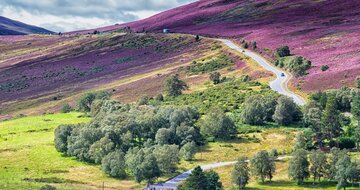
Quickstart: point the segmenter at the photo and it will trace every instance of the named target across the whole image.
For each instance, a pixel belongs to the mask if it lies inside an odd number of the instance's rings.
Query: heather
[[[186,63],[201,56],[205,52],[207,40],[200,42],[196,42],[192,36],[182,35],[172,35],[121,33],[113,32],[115,33],[106,33],[83,35],[65,35],[57,36],[40,35],[0,37],[0,48],[2,49],[0,63],[0,102],[4,105],[8,105],[16,103],[17,107],[7,106],[2,107],[2,111],[8,110],[6,112],[35,104],[54,101],[55,102],[91,88],[108,85],[113,82],[143,75],[160,69],[164,69]],[[106,90],[113,93],[120,93],[115,86]],[[29,99],[34,102],[30,104]]]
[[[209,36],[217,36],[235,38],[244,38],[248,41],[257,41],[258,52],[268,47],[273,53],[279,46],[288,45],[294,54],[304,57],[312,62],[313,67],[308,71],[308,75],[297,78],[294,82],[305,91],[311,91],[335,88],[339,88],[343,85],[353,86],[354,79],[359,75],[360,66],[359,41],[359,4],[356,0],[344,1],[337,0],[325,1],[310,1],[306,0],[275,2],[262,0],[253,2],[245,1],[224,1],[220,0],[208,1],[203,0],[168,11],[147,19],[123,25],[104,28],[102,30],[110,30],[128,25],[133,30],[138,31],[144,28],[149,31],[159,32],[164,28],[168,28],[175,32],[198,34]],[[325,63],[331,68],[324,72],[320,68]],[[334,80],[327,80],[330,76]]]

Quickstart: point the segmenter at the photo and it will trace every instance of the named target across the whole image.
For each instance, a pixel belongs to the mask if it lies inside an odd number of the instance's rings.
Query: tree
[[[91,108],[91,105],[94,100],[95,100],[96,96],[94,93],[88,93],[84,95],[83,95],[79,101],[78,102],[78,107],[79,111],[86,112],[90,112]]]
[[[152,182],[155,178],[160,177],[161,173],[161,170],[159,169],[157,161],[155,156],[153,155],[155,154],[147,154],[149,155],[145,155],[144,159],[140,166],[143,179],[146,179],[148,184]]]
[[[262,182],[265,182],[265,178],[269,178],[270,182],[271,182],[273,175],[275,172],[275,160],[270,157],[267,151],[260,151],[250,160],[251,164],[251,170],[256,177],[260,178]]]
[[[352,162],[350,156],[349,156],[346,154],[345,153],[336,163],[336,174],[335,178],[338,182],[337,187],[337,189],[343,188],[345,190],[347,185],[350,180],[355,180],[355,176],[357,175],[357,164]]]
[[[255,40],[252,44],[253,51],[254,50],[258,49],[257,48],[257,42]]]
[[[233,121],[227,116],[225,114],[220,108],[216,107],[209,109],[209,112],[204,118],[201,122],[201,131],[204,135],[211,136],[212,136],[218,139],[229,139],[233,137],[237,134],[237,130],[235,125]]]
[[[360,77],[359,75],[356,79],[356,88],[360,89]]]
[[[162,128],[158,130],[155,137],[156,141],[159,145],[169,144],[171,139],[172,139],[172,135],[173,137],[171,130],[166,128]]]
[[[247,158],[243,157],[241,157],[235,165],[233,170],[232,173],[232,179],[235,184],[237,184],[238,188],[243,190],[248,183],[250,178],[250,172],[249,174],[250,169],[248,165]]]
[[[321,122],[322,112],[319,107],[313,107],[311,108],[310,108],[305,111],[304,112],[304,121],[307,126],[313,131],[315,139],[315,144],[320,146],[321,149],[323,147],[323,143],[322,124]]]
[[[288,46],[283,46],[278,48],[277,47],[276,53],[277,51],[277,55],[280,57],[290,56],[290,50]]]
[[[347,154],[345,150],[341,150],[337,148],[332,148],[329,155],[328,156],[328,163],[327,175],[327,179],[332,180],[336,179],[336,174],[337,170],[336,165],[340,158],[345,157],[343,156]]]
[[[299,112],[297,106],[291,98],[283,96],[282,96],[278,99],[277,103],[278,102],[274,113],[273,118],[276,123],[280,125],[288,125],[295,121],[298,116]]]
[[[61,109],[61,113],[68,113],[72,111],[72,110],[71,106],[67,103],[63,105]]]
[[[200,36],[198,35],[196,35],[195,40],[197,42],[201,41],[200,40]]]
[[[176,171],[177,167],[177,165],[179,162],[179,149],[178,145],[164,145],[162,146],[156,146],[154,150],[153,149],[153,153],[156,158],[159,168],[160,169],[162,173],[168,174],[173,172]]]
[[[212,171],[208,171],[210,172],[205,172],[205,176],[207,180],[207,188],[205,189],[210,190],[221,190],[222,188],[222,184],[219,180],[220,178],[219,176],[216,172]]]
[[[263,96],[259,95],[255,95],[257,96],[251,96],[246,99],[243,105],[243,109],[241,113],[241,118],[244,123],[252,125],[261,125],[266,121],[267,117],[266,106],[265,108],[263,99],[264,100]]]
[[[312,150],[309,156],[311,166],[310,167],[310,172],[313,177],[313,181],[315,182],[317,178],[318,180],[319,182],[321,178],[321,177],[325,176],[326,172],[327,163],[327,159],[326,154],[318,150]]]
[[[196,153],[197,149],[196,143],[194,141],[186,143],[182,148],[181,146],[180,153],[181,157],[185,160],[187,161],[191,161],[192,160],[195,153]]]
[[[194,169],[189,176],[184,182],[179,189],[180,190],[207,190],[208,182],[204,172],[203,171],[199,165],[198,167],[194,168]]]
[[[242,46],[245,50],[246,49],[250,46],[249,45],[248,43],[244,41],[242,44]]]
[[[212,84],[216,84],[215,85],[220,83],[222,81],[220,80],[221,74],[218,72],[212,72],[211,74],[210,72],[209,79],[214,83]]]
[[[179,75],[176,74],[171,76],[166,79],[165,88],[165,90],[169,96],[173,96],[173,97],[181,95],[183,90],[184,90],[188,89],[188,85],[183,81],[179,79]]]
[[[100,164],[105,156],[114,151],[115,145],[109,138],[108,136],[105,136],[98,141],[91,145],[89,151],[90,157],[96,164]]]
[[[278,149],[272,149],[269,154],[275,161],[278,157],[279,155],[279,154],[277,150]]]
[[[67,149],[68,143],[68,138],[71,134],[72,131],[75,127],[75,125],[59,125],[55,130],[54,134],[55,138],[54,139],[55,147],[58,152],[66,153],[68,148]]]
[[[309,163],[307,159],[307,152],[303,149],[298,149],[293,153],[292,157],[289,162],[289,166],[288,170],[289,174],[289,177],[295,180],[297,180],[297,184],[299,185],[303,183],[304,179],[307,179],[309,176]]]
[[[306,140],[305,136],[303,132],[299,132],[296,136],[295,141],[294,150],[305,149],[306,149]]]
[[[112,177],[123,179],[126,177],[125,166],[125,155],[121,150],[117,150],[113,152],[112,152],[105,156],[101,162],[102,168],[102,169],[104,172]]]
[[[336,101],[334,96],[329,96],[327,99],[326,107],[325,108],[322,119],[322,125],[323,123],[322,131],[326,136],[328,140],[332,140],[337,137],[341,134],[341,126],[339,120],[339,112],[336,106]]]
[[[360,127],[360,91],[353,93],[353,98],[351,106],[351,112],[355,120],[356,119],[357,121],[357,125],[359,129]]]

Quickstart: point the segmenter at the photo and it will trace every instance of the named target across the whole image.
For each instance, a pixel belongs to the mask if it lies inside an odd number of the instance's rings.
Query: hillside
[[[46,112],[56,112],[66,102],[75,103],[80,96],[89,91],[107,91],[112,93],[113,97],[123,102],[133,102],[146,95],[153,96],[162,93],[165,78],[174,73],[182,73],[182,77],[186,79],[191,85],[203,85],[204,81],[208,79],[207,73],[189,77],[185,75],[186,66],[196,59],[208,60],[229,52],[214,40],[206,39],[196,42],[194,37],[190,35],[171,35],[115,32],[100,34],[51,36],[45,35],[9,36],[0,37],[0,59],[0,115],[4,116],[11,113],[24,114],[40,114]],[[245,63],[235,59],[239,69],[244,69]],[[248,74],[251,69],[247,68]]]
[[[36,34],[47,34],[54,33],[50,31],[39,27],[33,26],[26,24],[0,16],[0,35],[17,35]]]
[[[165,28],[177,33],[186,33],[226,37],[238,39],[243,38],[249,41],[256,41],[259,47],[271,55],[278,46],[288,45],[294,54],[303,56],[312,61],[314,67],[309,70],[308,76],[297,78],[294,82],[302,89],[308,92],[333,88],[338,88],[343,85],[352,86],[354,80],[360,73],[360,50],[359,45],[360,25],[360,4],[355,0],[344,1],[340,0],[317,0],[273,1],[264,0],[256,1],[234,0],[200,0],[200,1],[164,12],[147,19],[122,25],[116,25],[98,29],[102,31],[108,31],[128,26],[137,31],[149,31],[160,32]],[[331,68],[324,72],[319,68],[323,65],[327,65]],[[327,80],[330,76],[333,80]]]

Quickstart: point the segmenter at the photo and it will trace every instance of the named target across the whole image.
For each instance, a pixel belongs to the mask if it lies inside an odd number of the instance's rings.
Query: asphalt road
[[[246,49],[243,49],[238,46],[231,41],[230,40],[222,39],[217,39],[222,42],[229,47],[244,54],[248,56],[254,60],[265,69],[274,73],[276,77],[277,78],[269,83],[271,89],[278,92],[279,93],[289,97],[293,99],[295,103],[299,105],[303,105],[305,104],[305,100],[300,96],[296,94],[288,89],[288,83],[292,77],[292,75],[281,70],[270,63],[264,58],[258,54],[250,51]],[[282,76],[283,73],[286,76]]]

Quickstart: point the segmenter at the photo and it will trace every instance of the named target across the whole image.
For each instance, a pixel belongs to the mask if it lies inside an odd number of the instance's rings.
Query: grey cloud
[[[108,23],[119,23],[133,21],[139,19],[139,17],[136,13],[140,11],[147,11],[158,12],[178,6],[186,3],[193,2],[196,0],[0,0],[0,16],[5,8],[10,8],[15,11],[19,12],[24,11],[29,13],[38,17],[45,15],[51,15],[64,18],[64,23],[50,23],[46,22],[42,24],[42,26],[55,31],[68,31],[65,27],[67,18],[81,17],[82,18],[96,18],[104,20]],[[67,27],[67,28],[80,29],[91,26],[91,23],[88,24],[84,23],[67,23],[72,27]]]

